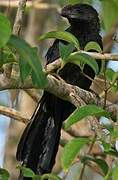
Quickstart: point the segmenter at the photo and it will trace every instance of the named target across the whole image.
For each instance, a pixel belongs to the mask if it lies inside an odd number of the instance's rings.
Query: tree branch
[[[19,0],[19,3],[16,16],[13,28],[13,34],[18,35],[19,35],[22,25],[24,14],[25,9],[27,0]]]
[[[22,115],[21,116],[21,112],[15,110],[15,109],[9,107],[1,106],[0,104],[0,114],[7,116],[16,120],[23,123],[27,123],[29,120],[29,119]]]
[[[72,55],[76,55],[78,53],[84,53],[90,56],[95,59],[104,61],[115,60],[113,61],[118,61],[118,54],[112,53],[106,53],[102,54],[104,53],[89,52],[81,50],[80,51],[72,53]],[[61,67],[61,59],[60,58],[51,63],[46,66],[44,71],[48,74],[55,71],[57,69]]]
[[[118,54],[113,53],[115,54],[110,53],[106,53],[100,54],[102,53],[89,52],[81,51],[79,52],[87,54],[96,59],[100,60],[104,60],[108,61],[111,60],[118,61]]]
[[[32,7],[36,9],[50,9],[48,8],[52,9],[56,9],[59,13],[60,12],[60,8],[61,9],[59,5],[55,3],[56,4],[43,3],[42,1],[42,3],[38,1],[39,2],[34,2],[26,0],[29,1],[27,3],[27,7],[31,8]],[[15,8],[18,6],[18,0],[14,0],[10,1],[10,7]],[[0,0],[0,6],[8,6],[9,4],[9,0]]]
[[[77,107],[81,107],[79,106],[84,105],[90,103],[94,103],[100,106],[103,106],[104,104],[104,103],[103,99],[99,99],[96,95],[88,91],[82,89],[77,86],[74,86],[67,83],[63,80],[62,79],[58,79],[55,77],[51,75],[49,75],[47,76],[48,80],[48,84],[46,88],[44,90],[53,94],[58,97],[62,99],[70,102],[76,106]],[[31,80],[29,79],[28,78],[25,82],[25,84],[19,84],[19,82],[15,77],[10,79],[12,80],[7,84],[1,81],[2,79],[1,77],[0,80],[0,90],[13,89],[29,89],[34,88],[38,89],[38,87],[33,85]],[[107,101],[107,106],[106,108],[108,111],[114,113],[115,115],[117,111],[118,113],[118,105],[116,104],[111,104],[111,103]]]
[[[36,90],[34,93],[32,89],[25,89],[24,91],[37,103],[38,103],[41,96],[41,94],[39,98],[39,92],[36,93]]]
[[[104,53],[90,52],[85,51],[81,50],[80,51],[72,53],[72,55],[76,55],[78,53],[84,53],[90,56],[95,59],[104,61],[115,60],[113,61],[118,61],[118,54],[112,53]],[[60,68],[61,66],[61,59],[60,58],[51,63],[46,66],[46,72],[49,73],[55,70],[56,69]]]

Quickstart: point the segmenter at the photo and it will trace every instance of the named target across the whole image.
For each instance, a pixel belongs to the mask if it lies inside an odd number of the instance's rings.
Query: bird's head
[[[77,26],[77,23],[81,23],[81,21],[84,25],[84,23],[88,23],[92,25],[94,21],[95,22],[99,23],[97,22],[99,22],[98,14],[96,10],[91,6],[87,4],[77,4],[73,5],[68,5],[63,8],[61,12],[61,16],[67,18],[70,23],[71,24],[75,22]]]

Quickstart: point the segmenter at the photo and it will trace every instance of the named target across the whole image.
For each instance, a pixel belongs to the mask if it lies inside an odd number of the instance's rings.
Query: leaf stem
[[[107,97],[108,90],[107,85],[106,74],[106,70],[105,68],[104,75],[104,86],[105,86],[104,90],[105,94],[104,97],[104,104],[103,108],[106,109],[106,105]]]

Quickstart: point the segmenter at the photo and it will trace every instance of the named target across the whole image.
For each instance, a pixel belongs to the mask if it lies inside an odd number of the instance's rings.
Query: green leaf
[[[103,126],[111,133],[113,132],[114,128],[113,124],[107,124]]]
[[[67,3],[71,4],[75,4],[83,2],[80,0],[67,0]],[[88,3],[91,4],[92,2],[92,0],[84,0],[84,3]]]
[[[80,62],[85,63],[83,64],[87,64],[94,70],[95,74],[98,74],[99,70],[98,64],[97,63],[95,59],[94,59],[90,56],[84,53],[74,52],[76,53],[72,53],[68,58],[66,61],[66,62],[70,62],[80,66]]]
[[[41,176],[41,180],[47,180],[45,179],[52,180],[61,180],[61,178],[60,177],[53,174],[45,174]]]
[[[83,164],[84,163],[88,163],[88,161],[93,161],[94,162],[100,167],[104,174],[105,176],[108,172],[109,168],[105,160],[99,158],[95,158],[90,156],[84,156],[82,159]]]
[[[112,82],[116,82],[114,81],[118,80],[118,72],[115,72],[113,76],[113,78]]]
[[[79,42],[77,38],[72,34],[68,32],[64,31],[65,32],[61,31],[54,31],[46,33],[39,37],[39,41],[44,40],[50,38],[54,38],[66,41],[70,43],[73,43],[78,50],[80,49]]]
[[[17,168],[21,170],[24,177],[34,177],[35,175],[35,173],[29,168],[22,166],[17,166]]]
[[[76,4],[80,2],[80,0],[68,0],[67,2],[70,4]]]
[[[19,61],[20,70],[20,74],[22,82],[24,82],[26,78],[27,78],[31,71],[31,66],[27,63],[28,62],[24,60],[22,56],[20,56]]]
[[[104,0],[103,2],[102,0],[102,13],[104,24],[105,30],[108,32],[112,27],[115,22],[117,22],[118,16],[118,9],[117,11],[118,7],[118,3],[113,2],[115,1]]]
[[[101,117],[101,116],[110,117],[110,113],[107,112],[103,109],[102,108],[95,105],[88,105],[78,108],[69,116],[64,124],[64,128],[67,129],[72,125],[75,123],[88,116],[92,116]]]
[[[106,69],[106,70],[105,74],[108,81],[112,82],[113,80],[113,76],[114,78],[115,71],[110,68]]]
[[[85,47],[84,50],[87,51],[94,50],[98,52],[101,52],[102,54],[102,50],[100,46],[97,42],[91,41],[92,42],[88,42]]]
[[[59,48],[60,56],[63,62],[66,60],[73,51],[75,48],[73,43],[69,43],[68,45],[64,45],[64,44],[60,42],[59,44]]]
[[[4,46],[8,41],[10,37],[11,33],[11,26],[10,22],[6,16],[4,16],[1,12],[0,15],[0,48]]]
[[[9,173],[6,169],[0,168],[0,179],[3,180],[8,180],[9,178]]]
[[[112,150],[110,143],[106,143],[105,141],[102,141],[102,144],[104,148],[105,153],[106,152],[108,152]]]
[[[63,7],[69,4],[70,6],[70,4],[74,5],[75,4],[83,2],[80,0],[59,0],[59,4]],[[85,3],[91,4],[93,0],[84,0],[84,4]],[[116,1],[117,1],[118,0],[116,0]]]
[[[118,157],[118,153],[117,150],[111,149],[113,150],[105,151],[106,156],[107,155],[109,155],[113,156]]]
[[[111,92],[116,93],[118,90],[118,72],[116,72],[113,70],[109,68],[107,70],[106,68],[105,76],[106,74],[106,78],[110,83],[111,86],[112,84],[111,88]]]
[[[41,176],[37,175],[36,175],[32,177],[32,180],[41,180]]]
[[[111,92],[115,93],[118,92],[118,85],[113,85],[111,89]]]
[[[2,64],[2,65],[7,63],[16,62],[16,58],[15,54],[11,51],[11,49],[6,46],[2,49],[1,48],[0,59],[0,64]]]
[[[24,60],[28,63],[35,75],[35,77],[37,80],[37,85],[41,88],[42,88],[46,87],[47,83],[47,79],[46,76],[42,70],[41,62],[39,61],[41,61],[37,54],[37,52],[32,48],[30,46],[27,42],[20,38],[13,35],[12,35],[9,41],[9,45],[12,45],[17,50],[19,54],[22,58],[23,62]]]
[[[105,175],[106,175],[109,169],[109,168],[106,162],[105,161],[105,160],[98,158],[100,159],[96,159],[93,161],[97,163],[96,164],[100,167],[104,174]]]
[[[117,180],[118,178],[118,164],[113,168],[112,173],[112,180]]]
[[[85,144],[89,142],[89,139],[87,138],[75,138],[73,139],[66,144],[63,150],[61,158],[62,167],[66,170],[67,170],[72,163],[75,158],[76,158],[79,153],[79,152]]]
[[[110,169],[109,170],[105,177],[104,176],[104,180],[110,180],[111,178],[112,173]]]
[[[117,0],[113,0],[116,4],[118,7],[118,1]]]
[[[118,139],[118,130],[114,128],[115,129],[111,132],[111,136],[114,140]]]

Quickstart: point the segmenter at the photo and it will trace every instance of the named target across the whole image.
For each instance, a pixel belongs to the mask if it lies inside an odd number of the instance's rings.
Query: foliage
[[[9,173],[6,169],[0,168],[0,179],[3,180],[8,180],[9,178]]]
[[[91,104],[87,105],[86,105],[82,107],[76,109],[67,119],[64,126],[65,128],[66,129],[67,129],[72,125],[81,120],[84,118],[89,117],[87,116],[91,116],[102,117],[100,116],[110,117],[110,113],[106,112],[104,109],[99,107],[95,105],[89,105]]]
[[[79,137],[74,138],[67,143],[64,148],[61,157],[62,167],[64,171],[68,171],[69,169],[76,160],[78,160],[85,165],[89,164],[90,162],[94,162],[102,171],[103,176],[105,180],[112,178],[114,180],[118,179],[118,165],[116,162],[118,158],[118,147],[117,149],[118,130],[117,123],[113,120],[117,121],[117,117],[114,117],[103,108],[97,106],[93,104],[89,104],[75,110],[67,119],[64,124],[65,131],[71,127],[71,126],[89,116],[91,116],[95,118],[99,118],[103,116],[107,118],[107,123],[99,123],[99,127],[105,130],[103,134],[95,133],[95,138]],[[7,17],[0,13],[0,68],[7,63],[14,63],[18,65],[20,73],[19,77],[20,79],[20,83],[25,84],[27,78],[31,78],[33,83],[34,87],[38,87],[44,89],[48,83],[47,76],[42,67],[42,58],[38,55],[37,48],[31,46],[23,39],[16,36],[12,35],[10,22]],[[68,43],[64,45],[60,42],[59,48],[61,60],[61,68],[70,62],[75,64],[79,66],[83,70],[84,65],[87,64],[94,70],[95,74],[99,74],[99,69],[97,64],[95,60],[90,56],[84,53],[79,52],[80,48],[79,43],[75,36],[67,32],[57,31],[54,31],[43,34],[39,39],[41,41],[50,38],[57,38]],[[110,31],[113,25],[116,21],[118,17],[118,10],[117,12],[118,4],[118,0],[112,0],[111,1],[105,0],[101,0],[102,13],[102,17],[103,27],[105,31]],[[116,92],[118,91],[118,73],[112,70],[107,68],[103,74],[108,84],[105,93],[108,93],[109,91]],[[31,169],[24,167],[17,167],[21,170],[25,177],[30,177],[33,179],[37,179],[42,180],[46,178],[53,180],[57,180],[62,179],[56,175],[50,174],[45,174],[42,176],[37,176]],[[83,149],[88,146],[93,147],[95,143],[99,144],[102,148],[102,156],[98,157],[95,157],[90,154],[92,148],[88,152]],[[98,44],[92,41],[87,44],[84,50],[87,51],[91,51],[93,50],[102,53],[102,51]],[[0,168],[0,179],[5,180],[9,180],[9,174],[7,170]],[[114,159],[114,167],[110,168],[109,167],[105,158],[103,158],[108,155],[112,156]],[[63,5],[69,3],[74,4],[80,1],[75,0],[69,0],[68,2],[64,1],[60,1]],[[86,0],[83,2],[91,3],[93,0]],[[76,51],[73,53],[74,49]]]
[[[118,1],[113,0],[109,1],[107,0],[103,0],[102,3],[102,14],[104,26],[105,30],[108,31],[112,28],[113,24],[117,22],[118,14],[118,10],[117,12],[118,6]]]
[[[0,15],[0,48],[5,46],[10,37],[11,33],[11,28],[10,21],[6,18],[8,17],[4,16],[1,12]]]
[[[26,166],[19,166],[17,167],[20,171],[21,170],[22,173],[24,177],[28,177],[32,179],[33,180],[44,180],[48,178],[50,180],[61,180],[61,178],[53,174],[45,174],[41,176],[35,175],[35,173],[29,168],[24,167]]]
[[[63,151],[61,159],[62,163],[62,166],[64,170],[67,170],[70,166],[75,158],[79,155],[79,153],[83,146],[89,142],[89,138],[75,138],[73,139],[66,144]]]
[[[40,41],[43,40],[50,38],[56,38],[62,40],[64,40],[68,42],[73,43],[75,47],[79,50],[80,46],[79,48],[79,43],[77,38],[75,36],[68,32],[64,31],[51,31],[53,32],[49,32],[45,34],[42,35],[42,37],[41,35],[39,39]]]
[[[24,81],[31,72],[31,74],[32,80],[35,85],[38,85],[38,87],[43,88],[47,85],[47,81],[46,76],[43,71],[42,68],[39,56],[37,54],[37,49],[32,48],[29,44],[22,39],[20,39],[20,38],[13,35],[12,34],[8,43],[8,45],[10,45],[15,48],[18,52],[20,57],[20,62],[19,66],[20,65],[21,78],[23,81],[24,83]],[[24,60],[25,62],[25,63],[23,62]],[[25,68],[24,66],[25,64]],[[27,70],[28,68],[28,72]],[[35,78],[35,82],[34,80]]]

